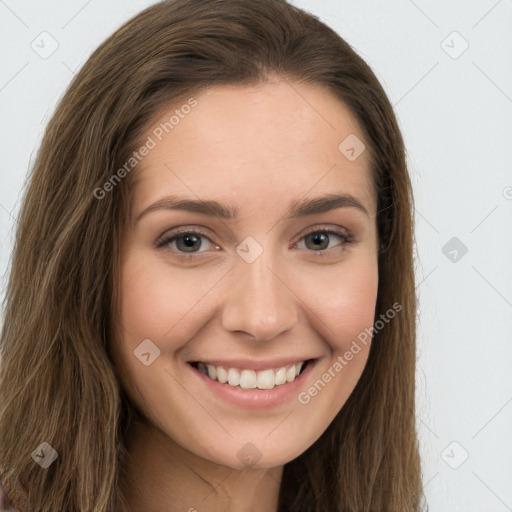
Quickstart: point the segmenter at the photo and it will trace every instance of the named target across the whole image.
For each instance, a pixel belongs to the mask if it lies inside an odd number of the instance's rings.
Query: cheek
[[[198,322],[197,315],[201,313],[198,304],[205,290],[203,286],[194,286],[186,272],[173,269],[139,251],[133,249],[126,254],[121,266],[120,285],[120,324],[119,337],[114,348],[114,356],[124,386],[137,404],[149,417],[154,416],[160,405],[161,395],[154,391],[167,389],[166,381],[172,382],[172,378],[165,373],[175,352],[185,345],[192,333],[191,328]],[[150,364],[147,366],[136,356],[146,352],[139,349],[145,346],[150,353]],[[167,398],[172,404],[172,397]]]
[[[373,325],[378,288],[378,263],[374,254],[368,253],[344,266],[340,265],[327,279],[322,280],[325,284],[319,288],[317,279],[316,294],[310,293],[311,301],[310,308],[316,312],[318,320],[316,324],[317,329],[327,341],[333,352],[344,352],[358,336]]]
[[[370,253],[367,258],[363,257],[354,265],[339,266],[325,286],[316,288],[316,294],[310,294],[310,306],[316,314],[310,316],[315,322],[313,328],[325,341],[326,355],[318,366],[315,378],[299,393],[298,401],[310,415],[316,416],[318,422],[316,434],[324,430],[332,421],[341,409],[353,391],[366,365],[371,344],[371,329],[374,324],[376,303],[378,288],[378,262]]]
[[[122,267],[121,278],[121,320],[124,330],[130,337],[143,339],[148,338],[157,340],[181,338],[175,334],[183,330],[183,326],[187,324],[188,318],[195,315],[194,307],[200,300],[205,288],[194,286],[186,272],[170,271],[158,262],[134,254],[125,261]],[[168,336],[172,331],[174,336]]]

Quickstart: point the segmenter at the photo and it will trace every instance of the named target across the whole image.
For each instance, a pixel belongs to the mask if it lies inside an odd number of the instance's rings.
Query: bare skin
[[[360,128],[345,105],[323,88],[276,81],[250,86],[217,86],[197,98],[197,106],[151,149],[140,165],[134,193],[132,227],[125,235],[121,265],[121,322],[124,333],[113,348],[123,385],[148,421],[130,433],[129,448],[132,455],[127,485],[132,510],[158,512],[276,512],[283,466],[309,448],[325,431],[354,389],[367,361],[370,342],[344,364],[341,371],[332,370],[360,333],[373,325],[378,283],[376,200],[367,150],[351,161],[338,147],[351,133],[364,142]],[[232,361],[242,359],[248,369],[292,359],[315,361],[307,367],[296,390],[278,404],[252,407],[228,400],[216,383],[191,366],[190,361]],[[147,208],[171,195],[194,200],[213,200],[238,209],[238,218],[231,219],[164,207]],[[301,217],[289,217],[291,202],[315,199],[326,194],[350,194],[363,208],[347,205]],[[147,339],[160,354],[147,366],[133,353]],[[262,252],[249,263],[239,248]],[[167,121],[176,107],[171,106],[151,126]],[[202,232],[185,235],[174,231],[180,226]],[[320,390],[308,392],[319,379],[326,383]]]

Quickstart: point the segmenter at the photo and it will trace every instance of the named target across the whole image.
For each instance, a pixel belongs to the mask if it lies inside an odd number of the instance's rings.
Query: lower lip
[[[310,360],[307,366],[303,372],[291,382],[277,386],[270,390],[250,389],[244,389],[219,382],[208,377],[199,370],[188,364],[187,365],[215,395],[237,406],[249,409],[258,409],[275,407],[297,397],[300,389],[304,384],[316,363],[316,360]]]

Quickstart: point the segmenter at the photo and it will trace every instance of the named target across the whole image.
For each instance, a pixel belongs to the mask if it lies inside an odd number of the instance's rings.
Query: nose
[[[297,323],[298,313],[298,299],[284,275],[278,271],[272,263],[271,258],[266,258],[265,250],[254,262],[248,263],[241,259],[238,259],[232,272],[227,295],[222,314],[222,324],[225,329],[232,332],[245,332],[258,341],[265,341],[270,340],[289,330]]]

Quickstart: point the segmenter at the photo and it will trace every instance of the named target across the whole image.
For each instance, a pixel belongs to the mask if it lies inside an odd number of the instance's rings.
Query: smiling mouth
[[[198,361],[188,363],[206,376],[223,384],[244,389],[255,389],[268,390],[294,381],[306,368],[314,359],[304,361],[274,369],[257,370],[232,368],[226,368],[220,365],[214,365]]]

